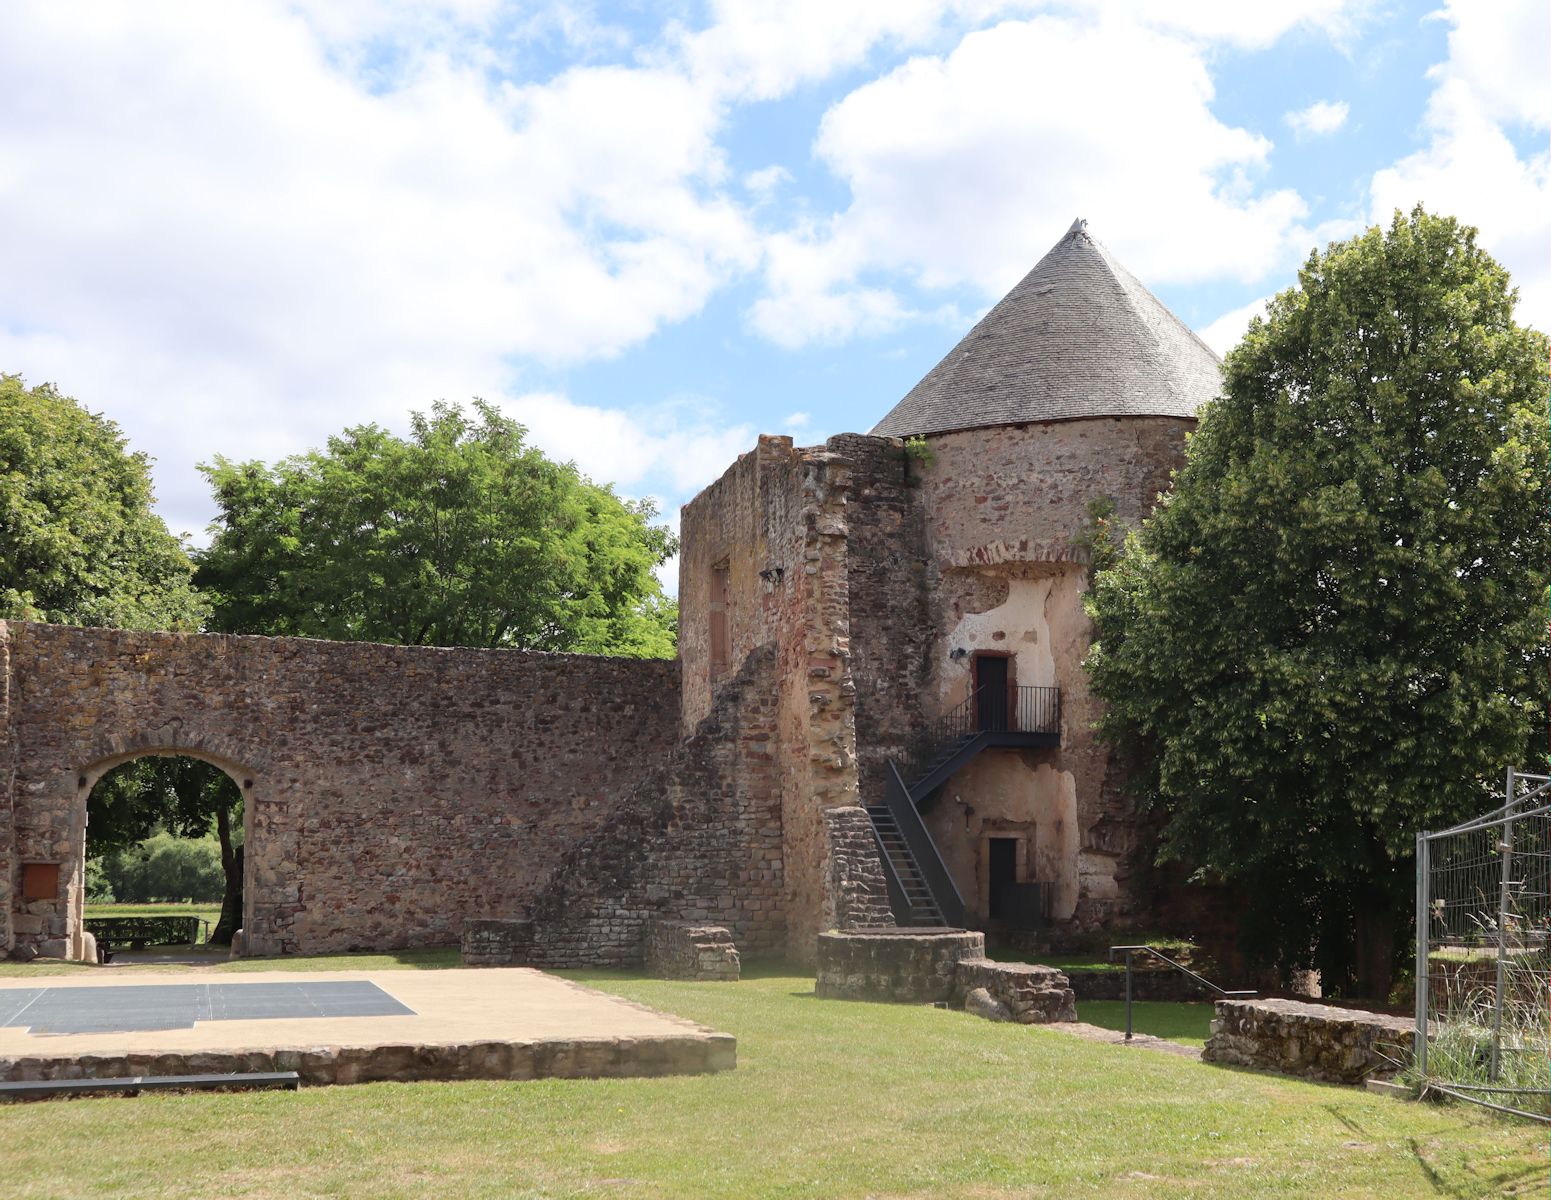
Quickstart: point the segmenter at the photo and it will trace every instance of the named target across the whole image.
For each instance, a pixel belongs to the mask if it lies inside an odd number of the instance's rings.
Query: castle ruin
[[[1081,667],[1090,632],[1082,606],[1090,503],[1106,498],[1123,524],[1139,522],[1180,464],[1196,412],[1220,387],[1219,360],[1078,223],[868,435],[844,434],[808,449],[766,436],[682,511],[679,661],[0,624],[0,948],[81,957],[87,795],[106,770],[143,754],[189,754],[228,772],[245,796],[244,950],[255,955],[446,945],[468,921],[522,915],[533,922],[532,961],[555,966],[636,964],[646,924],[657,917],[726,925],[744,952],[811,960],[820,931],[897,923],[1040,932],[1055,941],[1147,918],[1134,870],[1151,849],[1123,789],[1124,766],[1094,732],[1097,709]]]

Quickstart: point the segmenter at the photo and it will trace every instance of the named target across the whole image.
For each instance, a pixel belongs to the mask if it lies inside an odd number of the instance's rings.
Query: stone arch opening
[[[95,759],[75,772],[75,798],[71,810],[71,861],[61,865],[57,906],[63,908],[66,939],[65,956],[79,959],[87,956],[84,921],[86,897],[86,863],[90,841],[89,808],[94,790],[112,773],[128,764],[148,759],[187,759],[210,765],[229,779],[241,801],[240,841],[246,852],[242,856],[242,913],[238,927],[249,927],[253,892],[253,843],[255,802],[260,791],[260,774],[248,764],[199,744],[197,740],[163,740],[154,736],[129,739],[121,748]]]

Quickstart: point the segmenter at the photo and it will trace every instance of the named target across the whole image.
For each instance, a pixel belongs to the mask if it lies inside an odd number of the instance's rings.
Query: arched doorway
[[[105,925],[101,917],[174,916],[201,920],[200,939],[225,952],[234,933],[247,923],[250,814],[255,774],[243,765],[205,751],[178,747],[153,747],[117,754],[82,769],[77,776],[78,854],[67,899],[72,933],[71,957],[86,956],[85,921],[89,909],[97,929],[128,935],[131,922],[119,919]],[[108,899],[133,905],[102,905]]]

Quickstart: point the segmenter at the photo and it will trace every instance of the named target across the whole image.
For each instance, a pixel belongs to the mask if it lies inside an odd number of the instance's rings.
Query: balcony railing
[[[1060,691],[1055,687],[1019,687],[1014,688],[982,687],[953,709],[929,724],[910,745],[901,764],[901,773],[907,781],[914,782],[929,772],[934,764],[960,744],[979,733],[1002,734],[1060,734]]]

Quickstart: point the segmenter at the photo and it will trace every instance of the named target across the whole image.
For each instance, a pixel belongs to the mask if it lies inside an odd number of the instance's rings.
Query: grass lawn
[[[144,916],[195,916],[209,923],[201,928],[200,935],[202,941],[218,922],[220,914],[220,904],[188,902],[184,903],[150,903],[136,904],[128,903],[86,904],[84,912],[85,918],[137,917]]]
[[[1133,1001],[1133,1031],[1201,1048],[1210,1034],[1210,1024],[1216,1010],[1213,1003],[1145,1001]],[[1080,1020],[1104,1028],[1124,1031],[1125,1025],[1125,1001],[1079,1001],[1078,1012]]]
[[[995,1023],[926,1007],[818,1001],[809,975],[764,973],[736,984],[670,983],[621,973],[577,972],[569,977],[736,1034],[739,1068],[721,1076],[642,1080],[382,1084],[234,1095],[160,1095],[19,1105],[3,1109],[6,1196],[269,1197],[774,1197],[1363,1197],[1544,1195],[1548,1184],[1545,1132],[1474,1110],[1407,1104],[1357,1091],[1217,1068],[1145,1050],[1097,1044],[1047,1030]],[[292,961],[299,968],[435,966],[452,956],[432,953]]]

